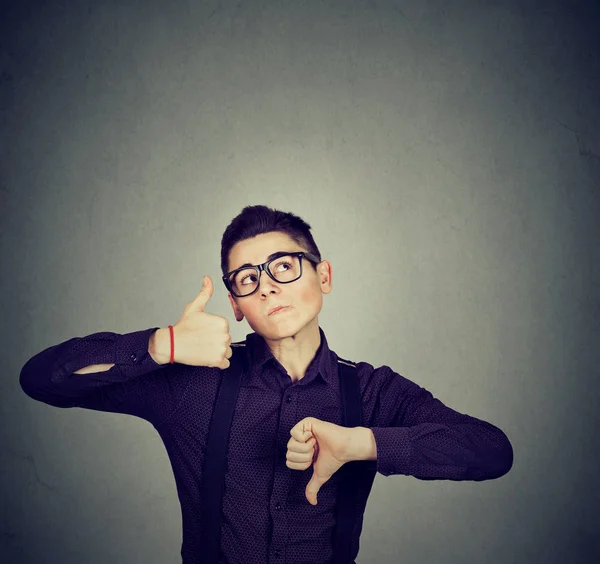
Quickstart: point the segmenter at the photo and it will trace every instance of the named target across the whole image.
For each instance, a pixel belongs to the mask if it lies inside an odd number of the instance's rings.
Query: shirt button
[[[135,353],[131,355],[130,358],[132,362],[136,362],[137,358],[136,354]]]
[[[288,404],[289,403],[293,400],[292,399],[290,395],[289,394],[286,399]]]
[[[281,511],[281,506],[278,502],[275,507],[275,509],[279,511],[280,509]]]

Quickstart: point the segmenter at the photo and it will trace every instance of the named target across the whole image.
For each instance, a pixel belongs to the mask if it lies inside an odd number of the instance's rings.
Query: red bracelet
[[[169,324],[170,336],[170,352],[171,350],[170,357],[170,363],[173,364],[174,362],[174,337],[173,326]]]

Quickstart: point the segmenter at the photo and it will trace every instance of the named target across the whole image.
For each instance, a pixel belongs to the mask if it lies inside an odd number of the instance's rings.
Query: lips
[[[268,312],[268,314],[269,316],[275,312],[277,311],[285,308],[289,306],[278,306],[271,308]]]

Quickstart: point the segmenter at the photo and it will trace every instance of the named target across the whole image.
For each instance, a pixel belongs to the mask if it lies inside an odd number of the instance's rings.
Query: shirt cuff
[[[409,475],[410,471],[411,448],[410,427],[371,427],[376,442],[377,452],[377,471],[385,476],[397,474]]]
[[[149,340],[152,335],[159,327],[152,328],[120,335],[114,342],[114,358],[113,362],[123,371],[129,372],[132,366],[136,373],[150,371],[156,369],[164,365],[157,364],[148,352]]]

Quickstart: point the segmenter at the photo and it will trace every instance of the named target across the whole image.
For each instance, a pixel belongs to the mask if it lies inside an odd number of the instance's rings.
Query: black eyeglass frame
[[[222,279],[227,290],[232,293],[235,297],[244,298],[254,294],[260,288],[260,278],[263,271],[267,273],[268,276],[278,284],[288,284],[297,281],[302,277],[303,271],[303,264],[302,259],[305,258],[315,265],[319,264],[321,261],[314,255],[308,252],[290,252],[280,251],[276,256],[262,264],[249,266],[241,267],[226,274]],[[269,267],[272,262],[279,259],[284,256],[297,256],[300,260],[300,274],[296,279],[286,282],[282,282],[276,279],[270,272]],[[257,286],[251,293],[240,296],[233,291],[229,280],[234,274],[240,271],[249,269],[252,268],[257,272]]]

